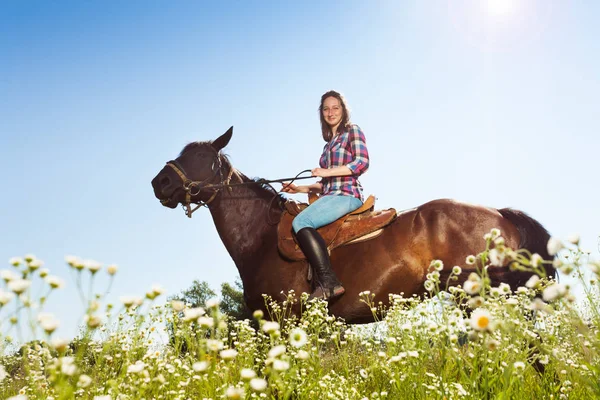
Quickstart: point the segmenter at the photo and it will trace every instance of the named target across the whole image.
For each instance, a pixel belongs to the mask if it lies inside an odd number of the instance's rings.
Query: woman
[[[298,185],[284,183],[282,191],[289,193],[318,193],[321,197],[295,217],[292,225],[299,245],[315,272],[317,285],[311,297],[330,299],[341,296],[345,290],[332,269],[326,244],[317,229],[330,223],[361,206],[363,200],[362,187],[357,179],[369,168],[369,158],[364,135],[360,128],[350,122],[349,111],[343,96],[335,91],[328,91],[321,98],[319,110],[322,135],[326,143],[319,161],[320,167],[312,170],[312,176],[321,177],[321,181],[310,185]]]

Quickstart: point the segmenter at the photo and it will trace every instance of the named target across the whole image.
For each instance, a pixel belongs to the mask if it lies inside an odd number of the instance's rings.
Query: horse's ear
[[[233,130],[233,126],[227,130],[227,132],[222,135],[211,143],[212,147],[218,152],[225,147],[226,147],[230,140],[232,136]]]

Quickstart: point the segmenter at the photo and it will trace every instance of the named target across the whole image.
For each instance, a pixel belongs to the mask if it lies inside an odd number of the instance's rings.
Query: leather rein
[[[302,174],[312,170],[305,170],[301,172],[294,178],[285,178],[272,180],[260,179],[250,182],[230,183],[234,168],[230,165],[230,170],[226,179],[223,179],[223,175],[221,157],[217,153],[216,158],[217,169],[213,169],[213,175],[206,179],[199,181],[195,181],[188,178],[185,171],[176,159],[169,161],[165,164],[172,168],[182,180],[183,188],[185,192],[185,202],[182,202],[182,207],[187,217],[192,219],[192,214],[202,206],[207,207],[214,200],[221,189],[228,188],[231,193],[232,187],[253,184],[269,184],[275,182],[293,181],[303,179],[309,179],[314,177],[298,177]],[[196,200],[191,199],[198,195],[205,189],[215,189],[208,201]],[[215,184],[207,183],[215,178],[218,173],[220,176],[220,184]],[[170,199],[160,200],[163,204],[167,203]],[[193,203],[197,206],[192,207]]]

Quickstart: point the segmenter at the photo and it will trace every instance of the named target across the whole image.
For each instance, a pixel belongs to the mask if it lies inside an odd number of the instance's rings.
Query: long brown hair
[[[339,93],[333,90],[330,90],[321,96],[321,100],[319,108],[319,113],[320,121],[322,132],[323,139],[328,142],[333,138],[334,134],[331,130],[331,128],[324,118],[323,113],[323,104],[325,100],[329,97],[333,97],[339,100],[342,107],[342,118],[338,127],[336,133],[341,133],[351,124],[350,119],[350,113],[345,100],[343,96]]]

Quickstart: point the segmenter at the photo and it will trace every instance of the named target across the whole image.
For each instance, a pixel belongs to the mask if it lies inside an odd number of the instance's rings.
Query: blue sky
[[[181,210],[164,209],[154,197],[149,181],[189,141],[214,139],[234,125],[234,136],[226,150],[235,166],[249,176],[275,178],[292,176],[301,170],[315,167],[322,147],[317,111],[320,95],[331,88],[343,92],[351,107],[353,120],[365,131],[372,165],[361,181],[367,192],[377,195],[379,208],[408,209],[437,198],[451,198],[492,207],[518,207],[540,221],[556,237],[579,232],[583,244],[597,259],[600,230],[599,196],[600,56],[600,3],[551,0],[508,1],[512,8],[501,12],[496,0],[414,1],[247,2],[111,2],[2,2],[0,13],[0,166],[4,172],[0,201],[1,259],[32,253],[45,261],[45,267],[67,279],[68,287],[53,297],[47,307],[62,320],[61,335],[72,336],[82,311],[63,256],[71,254],[121,266],[109,298],[115,302],[119,295],[141,295],[157,282],[172,295],[188,287],[194,279],[207,280],[214,288],[237,277],[237,270],[220,241],[207,210],[198,211],[190,221]],[[207,256],[210,262],[198,263],[198,255]]]

